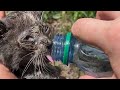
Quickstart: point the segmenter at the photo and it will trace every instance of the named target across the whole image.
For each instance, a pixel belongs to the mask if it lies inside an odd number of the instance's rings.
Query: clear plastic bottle
[[[95,77],[102,77],[111,76],[112,74],[112,68],[111,68],[109,60],[107,56],[104,52],[99,49],[95,47],[82,42],[76,39],[71,33],[71,32],[66,33],[68,34],[58,34],[54,36],[53,42],[51,55],[54,60],[61,60],[64,64],[68,65],[70,63],[75,63],[80,69],[86,73],[86,74],[91,75]]]

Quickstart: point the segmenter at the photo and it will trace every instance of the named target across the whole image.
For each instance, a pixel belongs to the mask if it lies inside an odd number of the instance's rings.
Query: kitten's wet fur
[[[56,68],[50,65],[46,56],[48,53],[49,55],[49,47],[50,47],[52,43],[51,41],[52,37],[54,34],[54,29],[48,25],[43,22],[41,17],[43,12],[41,11],[14,11],[10,13],[7,16],[1,20],[0,21],[0,57],[1,63],[2,63],[8,67],[18,78],[37,79],[45,79],[58,78],[59,74]]]

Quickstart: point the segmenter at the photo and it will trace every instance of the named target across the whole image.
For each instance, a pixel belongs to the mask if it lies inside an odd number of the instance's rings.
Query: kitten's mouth
[[[54,62],[53,58],[49,55],[46,55],[47,59],[51,62],[54,63]]]
[[[50,54],[52,46],[52,44],[48,46],[47,45],[48,52],[49,52],[46,56],[49,61],[53,63],[54,63],[54,61],[51,55]]]

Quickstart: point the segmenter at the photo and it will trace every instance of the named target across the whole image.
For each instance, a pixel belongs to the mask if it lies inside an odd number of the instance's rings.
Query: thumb
[[[86,75],[80,77],[79,79],[116,79],[115,74],[114,76],[114,73],[112,77],[106,77],[100,78],[96,78],[92,76]]]
[[[73,24],[73,25],[71,29],[71,31],[73,34],[75,36],[79,39],[84,41],[85,42],[96,46],[104,50],[105,52],[107,48],[107,47],[105,35],[106,31],[108,30],[110,25],[111,25],[111,21],[106,21],[90,18],[83,18],[78,20]]]

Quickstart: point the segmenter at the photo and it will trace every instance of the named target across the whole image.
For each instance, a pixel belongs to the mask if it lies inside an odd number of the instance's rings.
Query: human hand
[[[112,68],[114,72],[114,75],[112,77],[108,77],[109,79],[112,78],[110,79],[120,78],[120,66],[119,68],[120,62],[120,41],[119,43],[120,39],[120,11],[98,11],[96,15],[96,19],[90,18],[83,18],[76,21],[73,25],[71,31],[73,34],[73,35],[82,40],[86,42],[87,43],[94,45],[100,48],[108,55]],[[94,77],[90,76],[83,76],[79,78],[86,79],[95,79]]]
[[[2,64],[0,62],[0,79],[17,79],[17,77],[9,71],[9,69]]]

